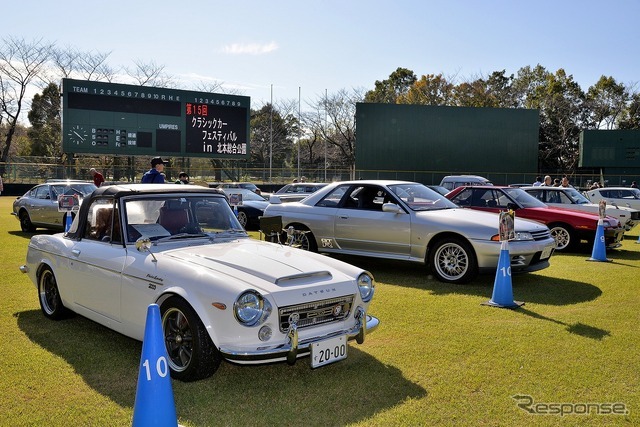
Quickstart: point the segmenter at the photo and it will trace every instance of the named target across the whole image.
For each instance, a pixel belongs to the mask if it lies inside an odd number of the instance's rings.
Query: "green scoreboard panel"
[[[62,111],[63,151],[69,153],[195,157],[234,159],[246,159],[249,155],[249,131],[250,97],[149,87],[67,79],[63,79],[63,100]]]

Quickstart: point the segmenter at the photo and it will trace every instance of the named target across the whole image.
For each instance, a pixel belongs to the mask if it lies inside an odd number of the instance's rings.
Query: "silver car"
[[[265,210],[265,216],[281,216],[285,230],[292,226],[296,231],[297,245],[306,250],[412,261],[429,265],[434,275],[441,281],[455,283],[469,282],[480,272],[495,271],[500,253],[498,214],[461,209],[441,195],[421,184],[415,182],[370,180],[332,183],[319,190],[302,201],[283,204],[270,204]],[[549,259],[555,248],[555,242],[546,225],[517,218],[515,224],[516,239],[510,242],[511,271],[535,271],[549,267]]]
[[[14,201],[12,214],[20,221],[21,230],[25,232],[33,232],[37,227],[55,230],[64,230],[66,222],[67,212],[60,212],[58,209],[58,196],[63,195],[72,195],[77,194],[81,199],[90,194],[97,188],[92,182],[86,181],[57,180],[35,186]],[[75,218],[75,212],[71,215]]]
[[[551,207],[572,209],[597,214],[599,213],[599,207],[598,203],[593,203],[575,188],[565,187],[531,186],[521,188],[544,203]],[[607,215],[617,218],[621,225],[628,231],[640,222],[640,210],[613,204],[607,203],[606,210]]]
[[[269,197],[269,201],[277,203],[278,201],[287,202],[299,201],[323,187],[328,184],[323,183],[292,183],[284,186]]]

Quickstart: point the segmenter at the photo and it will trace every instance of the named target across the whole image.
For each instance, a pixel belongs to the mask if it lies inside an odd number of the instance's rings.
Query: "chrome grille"
[[[296,321],[298,329],[315,326],[328,323],[341,321],[349,316],[353,304],[354,298],[353,294],[342,297],[334,298],[295,305],[283,307],[279,309],[279,323],[281,332],[286,332],[292,322]]]
[[[537,241],[547,239],[551,237],[551,233],[548,229],[546,230],[536,231],[531,233],[535,241]]]

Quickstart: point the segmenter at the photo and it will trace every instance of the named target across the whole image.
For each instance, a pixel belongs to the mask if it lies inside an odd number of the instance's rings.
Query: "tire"
[[[222,357],[212,341],[202,322],[193,309],[183,298],[173,296],[167,299],[161,306],[162,320],[162,325],[166,349],[170,360],[168,360],[172,378],[186,382],[199,380],[212,376],[221,364]]]
[[[292,241],[289,241],[286,232],[283,235],[282,239],[287,245],[311,252],[318,252],[318,249],[315,238],[313,234],[307,227],[300,225],[291,225],[296,230],[300,232],[294,233]]]
[[[477,261],[476,256],[470,244],[463,239],[456,237],[447,237],[435,242],[432,246],[429,252],[429,264],[433,273],[439,281],[457,284],[467,283],[474,279],[478,273]]]
[[[577,242],[573,230],[568,226],[564,224],[550,224],[549,227],[551,232],[551,236],[555,239],[556,243],[556,251],[566,251],[574,247]]]
[[[37,229],[36,228],[32,223],[30,219],[30,217],[27,211],[22,211],[19,216],[20,223],[21,229],[24,232],[33,232]]]
[[[68,317],[69,311],[62,303],[54,273],[49,267],[44,267],[38,277],[38,290],[40,306],[45,317],[54,320],[60,320]]]
[[[238,215],[237,216],[238,220],[242,226],[242,227],[246,229],[247,227],[248,221],[248,217],[245,211],[238,211]]]

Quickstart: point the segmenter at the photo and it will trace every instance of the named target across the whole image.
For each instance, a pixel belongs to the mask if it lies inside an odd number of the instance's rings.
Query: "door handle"
[[[74,256],[78,257],[80,255],[81,251],[77,249],[74,249],[71,251]]]

